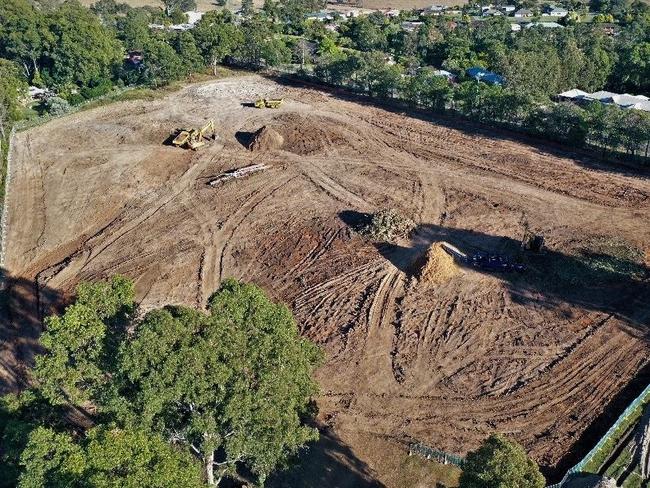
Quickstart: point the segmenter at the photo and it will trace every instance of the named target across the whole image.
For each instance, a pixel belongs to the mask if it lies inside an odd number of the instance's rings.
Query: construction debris
[[[219,175],[213,179],[208,182],[209,185],[214,187],[220,184],[228,181],[234,179],[242,178],[250,175],[254,173],[262,171],[269,168],[269,166],[262,164],[255,164],[244,167],[227,171]]]

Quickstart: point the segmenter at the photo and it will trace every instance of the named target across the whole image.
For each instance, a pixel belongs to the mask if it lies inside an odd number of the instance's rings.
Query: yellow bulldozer
[[[275,109],[280,107],[283,103],[283,99],[266,99],[262,98],[255,101],[254,106],[257,108],[271,108]]]
[[[206,144],[205,139],[208,139],[208,135],[211,134],[212,140],[216,139],[216,134],[213,120],[210,120],[202,129],[185,129],[179,130],[172,142],[174,146],[195,150],[197,150]]]

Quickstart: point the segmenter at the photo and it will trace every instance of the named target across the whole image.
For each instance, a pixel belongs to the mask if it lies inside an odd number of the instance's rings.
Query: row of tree
[[[432,16],[422,17],[423,25],[410,32],[401,28],[402,18],[391,18],[378,14],[351,19],[343,24],[339,35],[334,36],[338,45],[368,52],[377,50],[388,53],[406,67],[438,66],[459,74],[474,66],[480,66],[502,74],[513,87],[540,100],[572,88],[579,88],[587,91],[608,90],[641,94],[650,91],[650,6],[640,1],[629,24],[617,26],[620,31],[617,36],[611,36],[597,23],[578,24],[556,29],[540,27],[523,29],[519,32],[511,32],[511,21],[502,16],[476,22]]]
[[[341,51],[319,57],[314,73],[317,78],[332,84],[349,87],[373,97],[401,99],[414,106],[421,107],[437,112],[452,110],[472,119],[492,123],[496,122],[508,128],[526,131],[545,138],[578,146],[589,144],[613,151],[625,150],[628,154],[646,156],[650,155],[650,113],[638,110],[626,110],[596,102],[583,107],[568,103],[538,103],[533,96],[507,86],[491,85],[471,80],[453,84],[430,68],[419,69],[414,75],[407,75],[404,68],[398,64],[387,64],[384,53],[376,51],[367,53]]]
[[[55,7],[47,7],[25,0],[5,0],[0,6],[0,69],[9,74],[5,83],[0,82],[1,122],[20,116],[18,94],[28,83],[50,87],[73,104],[104,94],[117,84],[158,86],[210,67],[215,71],[225,61],[257,68],[288,63],[314,64],[316,76],[326,82],[354,87],[376,97],[398,98],[435,110],[452,108],[477,120],[494,121],[574,144],[590,143],[635,154],[648,153],[647,115],[633,111],[622,111],[612,107],[572,107],[551,105],[549,98],[564,89],[577,87],[592,91],[606,87],[640,93],[650,90],[650,14],[639,7],[638,13],[614,39],[592,25],[578,25],[561,29],[532,28],[513,35],[508,22],[501,17],[476,24],[428,16],[420,28],[412,32],[404,31],[398,21],[379,14],[347,20],[338,35],[326,29],[322,22],[304,21],[304,12],[319,7],[322,1],[267,0],[262,11],[255,14],[249,6],[243,18],[227,11],[207,13],[193,30],[180,32],[149,27],[153,24],[170,21],[165,12],[175,16],[193,0],[164,0],[165,8],[134,8],[108,0],[101,0],[89,10],[74,0],[68,0]],[[506,86],[495,87],[469,81],[452,86],[432,74],[429,65],[442,66],[461,75],[466,68],[476,65],[490,68],[505,76]],[[142,51],[144,63],[126,63],[123,55],[133,51]],[[62,112],[66,107],[52,103],[45,108]]]

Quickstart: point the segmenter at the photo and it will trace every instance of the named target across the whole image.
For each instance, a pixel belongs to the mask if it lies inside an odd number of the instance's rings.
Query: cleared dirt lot
[[[344,457],[357,456],[364,476],[395,487],[383,459],[390,448],[399,450],[411,439],[462,455],[495,430],[515,436],[544,467],[554,468],[613,400],[641,373],[646,378],[650,308],[646,278],[650,248],[650,180],[647,176],[621,173],[549,147],[527,145],[504,135],[434,124],[312,90],[281,85],[254,75],[191,86],[158,101],[121,103],[73,115],[18,134],[14,152],[6,267],[15,280],[1,353],[5,370],[16,373],[33,354],[39,316],[78,282],[122,273],[135,279],[143,310],[173,302],[202,307],[222,278],[232,276],[257,283],[293,309],[303,334],[324,346],[328,361],[318,372],[320,419],[346,448]],[[547,237],[548,253],[527,258],[529,269],[525,274],[497,275],[464,269],[443,284],[416,283],[409,267],[433,241],[448,240],[463,249],[516,254],[525,223]],[[419,223],[414,239],[391,245],[374,245],[352,230],[369,213],[383,207],[395,207]],[[645,252],[646,263],[635,263],[636,280],[587,264],[578,252],[603,242],[615,242]],[[219,140],[195,153],[162,144],[174,127],[199,125],[214,117]],[[283,149],[251,153],[242,145],[264,124],[272,127],[285,137]],[[206,183],[222,171],[262,162],[272,168],[248,178],[212,187]],[[286,98],[279,110],[260,110],[244,105],[259,96]],[[16,386],[7,373],[4,388]]]

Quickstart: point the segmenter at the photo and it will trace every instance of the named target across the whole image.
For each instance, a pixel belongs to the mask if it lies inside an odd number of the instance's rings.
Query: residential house
[[[547,6],[544,10],[545,15],[557,17],[565,17],[569,14],[568,10],[562,7],[551,6]]]
[[[447,6],[441,5],[433,5],[431,6],[426,8],[422,11],[422,15],[429,15],[438,16],[443,14],[448,8]]]
[[[513,32],[517,32],[521,31],[521,24],[515,23],[511,23],[510,25],[512,33]]]
[[[580,104],[590,103],[596,101],[605,104],[615,105],[623,109],[636,109],[650,112],[650,98],[646,96],[642,95],[619,94],[607,91],[599,91],[592,93],[585,92],[578,89],[572,89],[556,95],[559,100],[570,101]]]
[[[475,80],[495,85],[500,85],[504,84],[505,80],[502,76],[484,69],[480,67],[473,67],[466,70],[467,75]]]
[[[446,77],[448,81],[453,82],[456,80],[456,75],[448,71],[440,69],[441,70],[436,70],[432,73],[436,76]]]
[[[538,26],[545,28],[562,28],[564,27],[556,22],[532,22],[525,25],[526,28],[530,28]]]
[[[425,23],[418,21],[405,21],[401,23],[401,27],[404,31],[411,32],[415,31],[416,30]]]
[[[518,10],[514,13],[514,17],[517,18],[524,18],[533,17],[534,14],[532,10],[523,8]]]
[[[503,16],[504,14],[502,11],[494,8],[489,8],[491,9],[483,10],[482,12],[482,16],[485,17]]]
[[[328,21],[333,19],[334,17],[332,13],[327,11],[323,11],[319,12],[315,12],[311,13],[305,15],[306,20],[312,20],[324,22]]]
[[[505,5],[500,7],[503,12],[507,15],[511,14],[511,13],[515,12],[516,9],[515,5]]]

